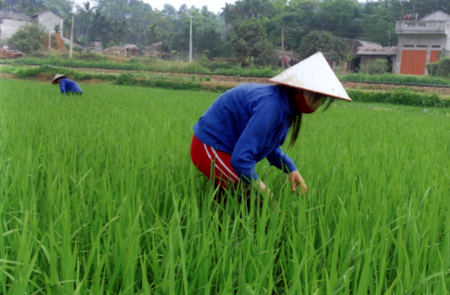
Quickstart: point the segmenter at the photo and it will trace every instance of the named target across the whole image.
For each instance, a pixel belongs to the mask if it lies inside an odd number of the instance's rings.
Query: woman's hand
[[[259,182],[259,186],[260,190],[263,194],[264,196],[267,192],[267,194],[270,198],[269,201],[271,202],[273,198],[273,192],[272,194],[270,188],[268,188],[260,179]],[[272,204],[272,208],[273,206],[274,208],[277,203],[277,201],[273,201],[275,202]],[[261,204],[262,206],[262,202],[261,200]]]
[[[306,193],[307,192],[307,188],[306,184],[301,175],[300,175],[298,171],[292,171],[289,176],[289,180],[291,184],[291,188],[294,192],[296,191],[299,186],[301,190],[302,191],[300,191],[302,195]]]
[[[259,181],[259,186],[262,193],[266,193],[266,189],[267,190],[269,195],[270,195],[270,188],[267,188],[265,184],[266,183],[263,183],[260,179]]]

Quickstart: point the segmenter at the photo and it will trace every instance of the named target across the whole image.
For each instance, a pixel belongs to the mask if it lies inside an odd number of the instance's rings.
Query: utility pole
[[[281,34],[281,49],[284,56],[284,23],[282,23]]]
[[[50,51],[51,47],[51,30],[49,30],[49,39],[48,48]]]
[[[190,17],[190,28],[189,45],[189,63],[193,62],[192,61],[192,14]]]
[[[73,32],[74,18],[72,13],[71,29],[71,33],[70,46],[70,58],[72,58],[73,46]]]

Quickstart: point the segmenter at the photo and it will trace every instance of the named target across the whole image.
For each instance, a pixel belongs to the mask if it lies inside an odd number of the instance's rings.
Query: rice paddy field
[[[267,197],[253,192],[249,204],[242,202],[239,191],[228,192],[225,202],[216,200],[217,192],[195,168],[190,160],[189,151],[193,125],[219,94],[214,93],[135,88],[122,86],[81,84],[85,93],[82,97],[60,95],[57,86],[35,82],[0,79],[0,293],[8,295],[37,294],[410,294],[450,294],[450,109],[426,109],[363,103],[335,103],[326,111],[304,116],[303,126],[296,146],[285,151],[296,163],[309,188],[304,196],[290,192],[287,176],[265,162],[258,163],[257,172],[271,189],[278,204],[273,208]]]

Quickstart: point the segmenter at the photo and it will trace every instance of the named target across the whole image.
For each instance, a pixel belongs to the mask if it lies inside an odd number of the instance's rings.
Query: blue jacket
[[[258,162],[265,158],[273,165],[287,173],[298,170],[290,157],[284,154],[280,147],[284,142],[294,117],[294,112],[284,88],[279,86],[255,84],[244,84],[236,87],[224,93],[216,99],[193,127],[195,135],[200,141],[218,150],[231,154],[231,165],[241,178],[247,182],[258,179],[255,167]]]
[[[61,93],[83,93],[79,85],[75,82],[71,80],[66,78],[62,78],[60,81],[60,87]]]

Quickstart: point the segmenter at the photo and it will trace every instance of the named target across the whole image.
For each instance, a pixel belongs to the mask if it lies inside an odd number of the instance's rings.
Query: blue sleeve
[[[298,170],[294,163],[292,159],[285,154],[280,147],[279,147],[274,150],[266,157],[270,164],[285,172],[285,173],[289,173],[293,171],[297,171]]]
[[[241,135],[237,141],[231,157],[230,164],[240,177],[244,181],[248,183],[252,180],[257,180],[258,176],[255,170],[256,162],[255,157],[264,147],[265,141],[271,128],[280,118],[278,118],[278,111],[279,107],[277,103],[269,98],[256,105],[253,110],[253,114],[247,124]]]
[[[61,89],[60,93],[67,93],[66,84],[66,82],[63,78],[60,82],[60,91]]]

